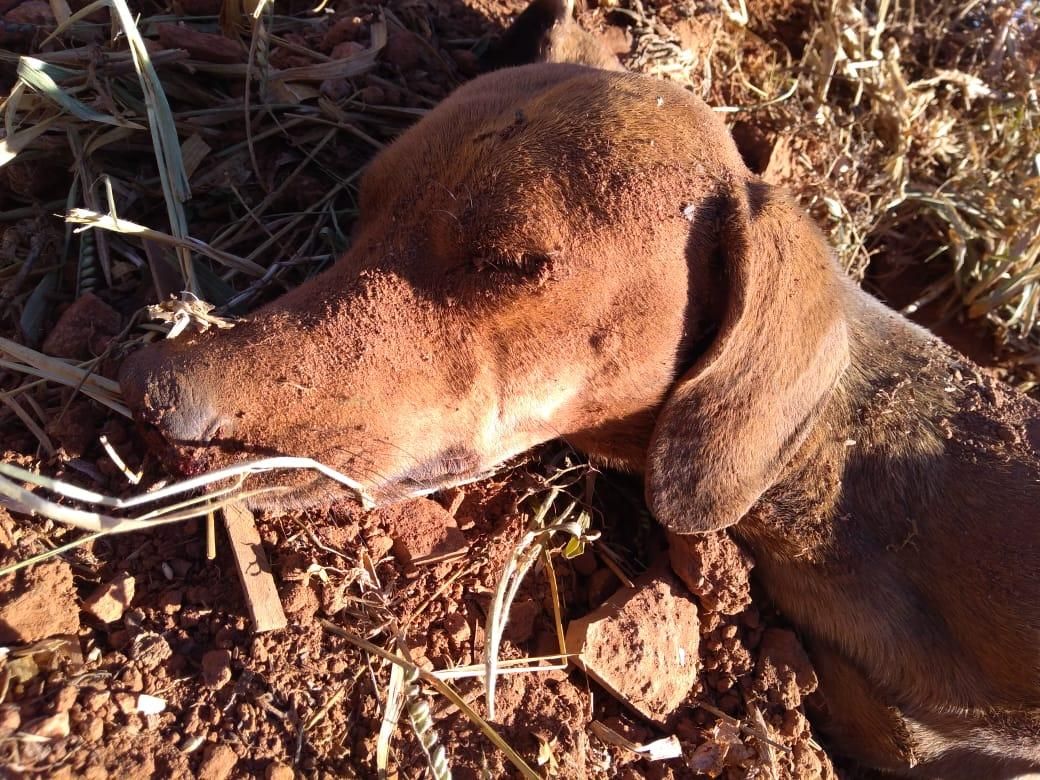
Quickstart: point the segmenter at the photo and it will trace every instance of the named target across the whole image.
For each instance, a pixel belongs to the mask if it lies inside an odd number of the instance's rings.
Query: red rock
[[[413,33],[403,30],[395,29],[390,32],[385,46],[381,53],[384,60],[402,71],[410,71],[415,69],[421,64],[424,53],[422,41]]]
[[[160,42],[165,49],[183,49],[188,51],[192,58],[207,62],[230,64],[246,61],[247,52],[241,42],[216,34],[200,32],[184,25],[170,24],[159,24],[158,29]]]
[[[328,52],[343,42],[356,40],[362,29],[364,23],[360,17],[352,16],[339,19],[326,33],[321,43],[320,50]]]
[[[206,685],[211,688],[216,689],[220,688],[227,684],[232,678],[231,663],[231,655],[229,651],[222,649],[209,651],[203,655],[202,662],[203,677]]]
[[[4,21],[14,24],[27,24],[39,26],[52,26],[55,20],[49,4],[46,0],[28,0],[16,6],[4,14]]]
[[[57,713],[66,712],[71,709],[77,699],[78,689],[75,685],[65,685],[59,691],[55,699],[55,710]]]
[[[351,41],[346,41],[337,45],[331,50],[330,57],[333,59],[348,59],[356,56],[365,51],[365,47],[358,43]]]
[[[231,775],[238,760],[233,750],[227,744],[212,744],[205,750],[205,756],[198,770],[198,780],[224,780]]]
[[[172,656],[172,648],[163,636],[152,632],[138,634],[134,639],[131,650],[131,656],[144,671],[153,671]]]
[[[296,620],[306,622],[310,621],[321,605],[318,596],[309,584],[301,581],[294,584],[282,598],[282,602],[285,612]]]
[[[705,610],[729,615],[737,614],[751,602],[749,574],[754,564],[749,555],[733,541],[725,531],[685,536],[669,534],[669,554],[672,569],[700,601]]]
[[[13,581],[8,580],[0,597],[0,644],[30,643],[56,635],[76,634],[79,629],[78,612],[70,567],[64,561],[51,561],[30,568],[17,576]]]
[[[4,705],[0,707],[0,737],[5,737],[9,736],[18,730],[21,724],[21,717],[18,705]]]
[[[86,711],[95,713],[100,711],[109,701],[111,697],[111,691],[103,689],[93,689],[84,695],[83,702],[83,706]]]
[[[121,327],[121,317],[118,313],[95,295],[88,292],[81,296],[64,311],[42,344],[41,351],[53,356],[76,359],[87,359],[102,352],[119,332]]]
[[[469,624],[464,615],[460,612],[456,611],[445,616],[441,623],[444,630],[452,639],[456,647],[460,646],[467,642],[471,637],[471,630]]]
[[[771,702],[782,703],[786,709],[793,710],[799,706],[803,697],[816,690],[818,683],[817,676],[809,658],[797,636],[790,630],[769,627],[763,634],[759,650],[759,658],[756,670],[757,683],[766,693]]]
[[[112,623],[120,620],[134,598],[136,581],[134,577],[127,575],[122,575],[105,584],[100,586],[84,601],[83,610],[106,624]]]
[[[135,713],[137,708],[136,696],[129,693],[120,692],[113,695],[113,700],[120,712],[125,715],[129,715]]]
[[[415,566],[440,562],[464,555],[468,550],[467,542],[452,516],[437,503],[429,499],[422,498],[397,506],[389,507],[381,512],[380,516],[388,525],[393,542],[392,552],[403,564]]]
[[[99,741],[104,735],[104,720],[100,717],[94,717],[87,723],[86,727],[82,730],[81,734],[86,741],[91,742]]]
[[[291,767],[277,761],[273,761],[265,768],[265,780],[293,780],[295,775]]]
[[[45,739],[62,739],[69,736],[70,730],[70,721],[68,712],[62,712],[26,725],[22,730],[28,734]]]
[[[622,588],[604,606],[567,626],[567,648],[570,653],[581,653],[576,663],[620,701],[648,719],[662,723],[681,705],[697,682],[698,672],[699,619],[696,605],[675,578],[660,570],[653,570],[637,580],[633,588]]]

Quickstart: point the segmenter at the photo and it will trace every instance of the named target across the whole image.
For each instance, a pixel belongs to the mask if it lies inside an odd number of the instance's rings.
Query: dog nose
[[[148,347],[129,356],[122,365],[119,376],[119,383],[125,402],[138,420],[156,429],[168,443],[186,445],[199,445],[207,443],[219,433],[227,433],[226,419],[219,413],[216,400],[208,390],[203,379],[186,370],[161,347]]]

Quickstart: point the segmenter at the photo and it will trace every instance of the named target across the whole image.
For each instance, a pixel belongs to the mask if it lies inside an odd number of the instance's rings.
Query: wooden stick
[[[250,614],[254,623],[254,630],[258,633],[285,628],[287,621],[252,513],[242,504],[234,503],[224,507],[223,512],[226,530],[230,541],[234,559]]]

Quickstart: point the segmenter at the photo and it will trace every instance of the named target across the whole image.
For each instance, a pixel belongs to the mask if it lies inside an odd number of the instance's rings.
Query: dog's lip
[[[499,465],[488,466],[474,453],[452,450],[422,463],[383,483],[375,492],[373,496],[376,506],[381,506],[428,495],[441,491],[480,481],[491,476],[499,470]]]

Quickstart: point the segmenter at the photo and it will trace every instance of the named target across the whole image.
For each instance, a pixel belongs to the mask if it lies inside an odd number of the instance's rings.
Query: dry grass
[[[880,254],[889,268],[921,266],[913,278],[931,280],[908,311],[938,300],[941,315],[984,321],[1020,364],[1040,366],[1040,29],[1036,3],[988,1],[824,0],[759,5],[748,20],[730,3],[725,14],[680,6],[625,0],[619,13],[631,19],[636,43],[628,66],[685,82],[732,119],[759,129],[771,177],[794,189],[824,227],[845,266],[859,279]],[[683,52],[674,29],[692,28],[695,46]],[[784,30],[791,19],[803,31],[801,39]]]

